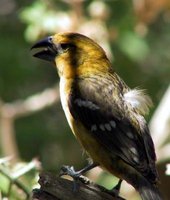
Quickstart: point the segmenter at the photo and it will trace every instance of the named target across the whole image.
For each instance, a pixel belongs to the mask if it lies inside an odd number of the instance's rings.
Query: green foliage
[[[38,161],[34,160],[28,163],[18,163],[15,165],[11,164],[10,159],[11,158],[1,158],[0,161],[0,177],[1,181],[0,188],[0,192],[3,198],[7,197],[7,198],[15,200],[24,200],[28,199],[31,195],[32,188],[36,186],[37,180],[36,174],[39,167],[39,165]]]
[[[118,41],[121,51],[131,59],[134,61],[141,61],[146,58],[146,57],[149,53],[149,46],[144,38],[140,37],[139,36],[139,35],[134,32],[127,31],[129,32],[124,32],[120,37],[119,41]]]
[[[43,28],[46,28],[46,32],[48,28],[49,32],[51,28],[54,30],[55,27],[51,27],[50,26],[51,23],[54,24],[55,17],[55,13],[49,9],[48,10],[47,5],[45,1],[35,1],[30,7],[26,8],[21,12],[20,16],[21,20],[27,23],[28,25],[25,31],[25,36],[28,41],[35,41],[39,36]]]
[[[10,186],[10,182],[4,175],[0,174],[0,178],[1,182],[0,186],[0,190],[2,194],[8,194],[8,190]]]
[[[97,181],[97,183],[107,188],[108,189],[113,189],[114,185],[115,187],[117,183],[118,183],[119,179],[115,177],[111,176],[109,176],[111,175],[105,172],[103,173],[99,176],[99,177]]]

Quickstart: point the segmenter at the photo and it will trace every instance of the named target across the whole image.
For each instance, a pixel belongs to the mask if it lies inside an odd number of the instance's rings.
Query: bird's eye
[[[61,48],[63,51],[67,51],[70,47],[70,44],[65,43],[61,43],[63,44],[60,44]]]

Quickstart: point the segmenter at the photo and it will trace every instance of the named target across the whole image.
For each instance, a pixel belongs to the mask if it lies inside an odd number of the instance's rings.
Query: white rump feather
[[[144,115],[149,113],[149,109],[153,104],[151,99],[145,92],[145,90],[138,89],[135,89],[131,90],[124,94],[124,100],[134,108],[138,110],[137,111],[141,114]]]

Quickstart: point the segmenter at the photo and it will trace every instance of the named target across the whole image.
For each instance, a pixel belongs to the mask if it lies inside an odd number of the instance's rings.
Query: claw
[[[73,166],[69,166],[63,165],[65,166],[62,166],[60,171],[59,176],[68,175],[72,177],[73,179],[77,179],[80,175],[81,174],[75,171]]]
[[[79,191],[78,190],[78,182],[76,182],[80,179],[78,178],[82,175],[78,172],[76,172],[73,166],[68,166],[64,165],[63,167],[62,165],[59,175],[60,177],[64,175],[67,175],[73,178],[74,182],[73,180],[73,192]]]
[[[67,175],[73,178],[74,182],[73,180],[73,192],[79,191],[78,190],[78,181],[79,181],[85,184],[90,184],[91,182],[88,178],[82,175],[81,176],[81,171],[78,171],[76,172],[73,166],[69,166],[65,165],[63,167],[62,165],[59,175],[60,177],[64,175]]]

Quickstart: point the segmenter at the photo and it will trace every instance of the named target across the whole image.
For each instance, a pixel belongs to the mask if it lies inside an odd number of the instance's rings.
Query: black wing
[[[81,85],[76,85],[69,97],[69,108],[72,115],[75,120],[79,120],[86,128],[93,137],[112,154],[117,156],[124,160],[127,163],[142,173],[146,177],[147,177],[154,182],[157,177],[157,173],[155,167],[155,161],[156,157],[152,140],[149,134],[149,131],[146,125],[143,129],[143,132],[139,133],[135,126],[131,123],[130,119],[124,115],[122,115],[116,102],[113,95],[107,93],[107,89],[108,85],[100,83],[103,87],[97,89],[97,84],[95,88],[96,83],[88,81],[82,81]],[[114,87],[111,88],[114,90]]]

